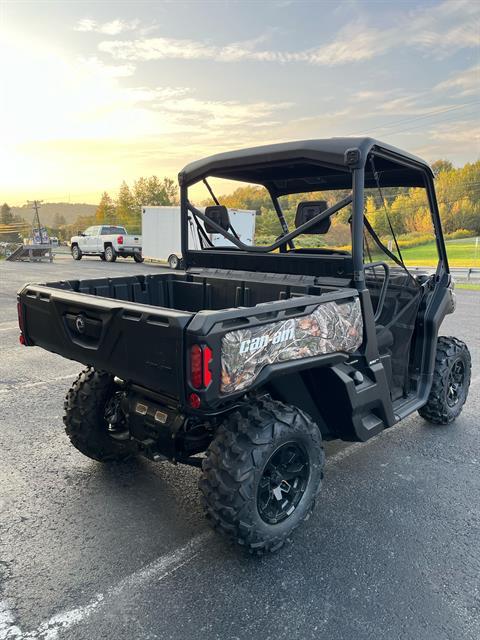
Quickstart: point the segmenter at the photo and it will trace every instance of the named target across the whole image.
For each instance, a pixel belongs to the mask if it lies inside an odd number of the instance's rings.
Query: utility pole
[[[35,234],[35,229],[38,229],[38,232],[41,244],[43,243],[42,240],[41,225],[38,211],[41,204],[44,200],[36,200],[32,201],[28,201],[28,204],[31,204],[34,211],[33,223],[32,228],[32,235],[34,240]]]

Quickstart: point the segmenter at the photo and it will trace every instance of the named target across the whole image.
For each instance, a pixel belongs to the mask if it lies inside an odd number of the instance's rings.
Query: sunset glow
[[[352,2],[336,4],[281,2],[212,4],[206,12],[204,3],[147,4],[11,3],[3,6],[0,28],[2,141],[0,191],[2,199],[17,205],[34,196],[51,200],[97,202],[101,191],[117,189],[121,181],[152,174],[175,177],[179,169],[191,159],[226,149],[289,139],[368,133],[433,160],[444,156],[458,164],[478,158],[479,67],[478,62],[478,6],[475,2],[448,2],[400,5]],[[321,30],[312,27],[314,23],[325,25]]]

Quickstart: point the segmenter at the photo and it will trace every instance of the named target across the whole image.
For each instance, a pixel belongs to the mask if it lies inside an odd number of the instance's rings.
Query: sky
[[[114,194],[124,178],[130,184],[141,175],[175,176],[187,162],[221,151],[288,140],[350,135],[370,135],[431,160],[448,157],[456,166],[480,158],[480,3],[472,0],[416,1],[256,1],[74,2],[25,2],[0,0],[0,200],[15,205],[36,198],[48,201],[97,202],[104,189]]]

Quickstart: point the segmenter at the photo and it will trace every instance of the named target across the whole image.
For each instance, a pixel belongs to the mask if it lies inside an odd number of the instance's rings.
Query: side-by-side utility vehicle
[[[201,467],[200,491],[207,517],[215,528],[253,553],[277,550],[297,526],[310,515],[321,486],[324,463],[322,440],[366,441],[416,411],[429,422],[447,425],[460,414],[468,393],[472,364],[466,344],[453,337],[438,337],[443,317],[455,310],[455,297],[441,228],[432,172],[423,160],[370,138],[336,138],[276,144],[219,154],[190,164],[179,174],[184,272],[169,272],[24,285],[17,296],[21,344],[40,347],[87,365],[66,395],[64,423],[72,444],[85,455],[102,462],[122,460],[136,454]],[[409,272],[402,259],[391,206],[396,193],[419,195],[421,189],[439,254],[435,273]],[[241,242],[217,193],[222,180],[255,184],[254,194],[264,191],[272,205],[262,208],[258,247]],[[201,210],[192,203],[192,186],[197,193],[203,182],[212,204]],[[189,246],[189,225],[196,224],[202,245]],[[225,246],[213,245],[209,237],[213,232],[226,238]],[[276,221],[278,232],[265,235]],[[407,204],[403,216],[412,216]]]

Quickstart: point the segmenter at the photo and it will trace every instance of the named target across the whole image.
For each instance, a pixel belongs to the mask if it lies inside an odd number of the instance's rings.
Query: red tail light
[[[202,370],[203,366],[202,361],[202,348],[198,345],[193,345],[191,349],[190,358],[190,373],[191,383],[193,387],[199,389],[202,385]]]
[[[117,238],[117,243],[121,245],[123,244],[124,240],[122,235],[119,235]]]
[[[210,369],[210,365],[213,355],[211,348],[207,346],[193,345],[190,351],[190,380],[193,387],[197,389],[208,387],[212,379],[212,374]]]
[[[202,370],[203,374],[203,386],[208,387],[212,379],[212,374],[210,368],[210,364],[212,360],[213,356],[212,350],[208,346],[204,346],[202,350],[203,354]]]

